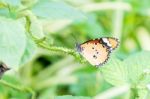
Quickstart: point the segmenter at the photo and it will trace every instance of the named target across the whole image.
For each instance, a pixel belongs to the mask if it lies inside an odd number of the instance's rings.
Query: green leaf
[[[149,92],[146,90],[138,90],[138,99],[148,99],[149,96]]]
[[[28,16],[28,21],[30,21],[30,28],[29,26],[30,30],[30,31],[35,38],[40,39],[44,38],[45,34],[44,36],[42,24],[40,22],[34,14],[29,11],[26,12],[26,13]]]
[[[112,58],[108,61],[110,62],[106,64],[106,66],[100,68],[100,72],[101,71],[103,76],[106,81],[113,85],[117,86],[125,84],[129,83],[128,82],[128,73],[126,67],[122,62],[122,61],[119,60],[115,58],[110,57]]]
[[[57,96],[53,99],[93,99],[89,97],[77,96],[66,95],[64,96]]]
[[[149,62],[150,56],[150,52],[148,51],[143,51],[128,57],[128,58],[123,61],[121,61],[117,59],[114,58],[110,60],[110,62],[105,66],[101,68],[100,69],[100,70],[102,73],[107,82],[111,83],[111,84],[116,86],[119,85],[130,83],[131,84],[148,84],[150,81],[150,60]]]
[[[50,19],[52,20],[65,19],[69,20],[67,19],[73,20],[85,18],[84,14],[71,6],[65,3],[61,2],[52,2],[45,0],[44,1],[38,2],[32,9],[33,13],[39,17],[44,18]]]
[[[15,68],[15,66],[18,66],[20,62],[22,56],[25,50],[26,42],[26,38],[25,31],[26,33],[24,26],[25,28],[25,21],[24,19],[12,20],[13,19],[0,18],[0,60],[7,64],[10,68]]]
[[[130,80],[131,83],[139,83],[140,80],[140,82],[143,81],[141,82],[146,83],[150,82],[150,78],[149,75],[144,75],[146,76],[142,79],[141,77],[144,73],[146,71],[150,71],[150,60],[149,62],[150,56],[150,52],[148,51],[142,51],[144,52],[140,52],[131,56],[126,59],[125,59],[123,63],[126,64],[126,65],[128,69],[128,76]]]
[[[97,78],[97,76],[100,76],[99,72],[94,71],[96,72],[92,73],[89,72],[87,73],[83,73],[83,72],[78,74],[78,82],[74,84],[71,85],[70,89],[71,93],[75,94],[76,95],[92,96],[95,96],[99,91],[102,87],[103,86],[98,86],[102,84],[102,80],[101,76],[100,78]],[[92,89],[94,90],[91,90]]]
[[[20,65],[22,65],[29,61],[30,60],[31,60],[36,50],[36,46],[33,40],[31,40],[28,36],[27,40],[26,47],[23,55],[20,62]]]

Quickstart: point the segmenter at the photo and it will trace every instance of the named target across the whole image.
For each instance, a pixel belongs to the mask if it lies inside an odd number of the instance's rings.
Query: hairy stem
[[[52,51],[60,52],[63,53],[61,52],[68,54],[75,56],[73,57],[78,57],[78,53],[76,52],[75,51],[75,50],[67,48],[62,47],[50,46],[47,45],[43,43],[38,43],[36,44],[42,48]]]
[[[30,36],[33,41],[34,39],[34,41],[37,45],[38,46],[42,48],[46,49],[50,51],[61,52],[62,53],[69,54],[75,57],[75,58],[80,60],[81,61],[82,60],[78,52],[77,52],[73,49],[71,49],[63,47],[57,47],[52,45],[48,45],[45,41],[46,37],[45,37],[41,39],[39,39],[35,37],[34,36],[31,31],[30,29],[31,23],[30,19],[30,15],[27,14],[26,17],[26,29],[28,33],[29,34],[26,34]]]

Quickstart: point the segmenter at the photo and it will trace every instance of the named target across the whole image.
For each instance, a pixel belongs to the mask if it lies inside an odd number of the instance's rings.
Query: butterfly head
[[[81,52],[82,50],[79,43],[76,43],[75,46],[78,52]]]

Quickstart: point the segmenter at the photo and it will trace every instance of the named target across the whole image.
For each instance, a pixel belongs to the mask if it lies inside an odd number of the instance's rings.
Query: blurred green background
[[[15,69],[8,71],[1,79],[7,82],[0,81],[0,99],[34,99],[33,95],[35,94],[36,99],[149,99],[149,79],[143,80],[145,76],[149,77],[150,55],[149,56],[150,44],[150,0],[77,0],[8,0],[0,0],[0,16],[5,18],[0,19],[0,29],[2,29],[6,21],[7,30],[11,33],[12,31],[9,27],[13,26],[8,21],[16,22],[15,21],[26,16],[26,33],[29,26],[31,34],[38,38],[46,37],[45,41],[50,47],[53,46],[61,47],[71,49],[76,51],[75,43],[82,43],[88,40],[103,37],[115,37],[119,39],[120,43],[119,47],[111,54],[110,59],[103,67],[96,68],[87,62],[79,62],[84,58],[78,59],[77,58],[57,50],[48,50],[36,45],[33,40],[28,42],[26,46],[28,46],[23,58],[21,58],[22,61],[17,65],[14,63],[15,59],[10,62],[10,57],[14,57],[13,54],[8,54],[5,60],[8,65]],[[10,41],[15,41],[17,36],[19,43],[19,33],[17,34],[18,28],[15,27],[13,35],[15,35]],[[1,59],[6,56],[6,54],[2,55],[1,51]],[[2,36],[5,32],[0,32]],[[27,38],[31,38],[29,36],[27,33]],[[5,43],[1,41],[0,44]],[[139,83],[139,80],[143,81]],[[15,90],[17,86],[18,90]],[[13,23],[14,27],[15,23]],[[147,70],[145,74],[145,70]]]

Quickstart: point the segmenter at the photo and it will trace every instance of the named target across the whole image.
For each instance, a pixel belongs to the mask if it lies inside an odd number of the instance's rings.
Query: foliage
[[[149,14],[150,16],[149,0],[144,0],[141,2],[134,0],[121,0],[123,2],[107,0],[0,0],[0,60],[6,64],[12,69],[6,73],[0,81],[0,99],[8,99],[12,98],[19,99],[77,99],[109,99],[107,98],[116,99],[148,99],[150,87],[150,61],[149,63],[150,55],[150,48],[149,44],[150,40]],[[118,50],[112,53],[110,58],[104,66],[98,68],[91,66],[85,59],[80,56],[75,47],[75,43],[81,43],[87,40],[102,37],[105,36],[112,36],[117,38],[121,41]]]

